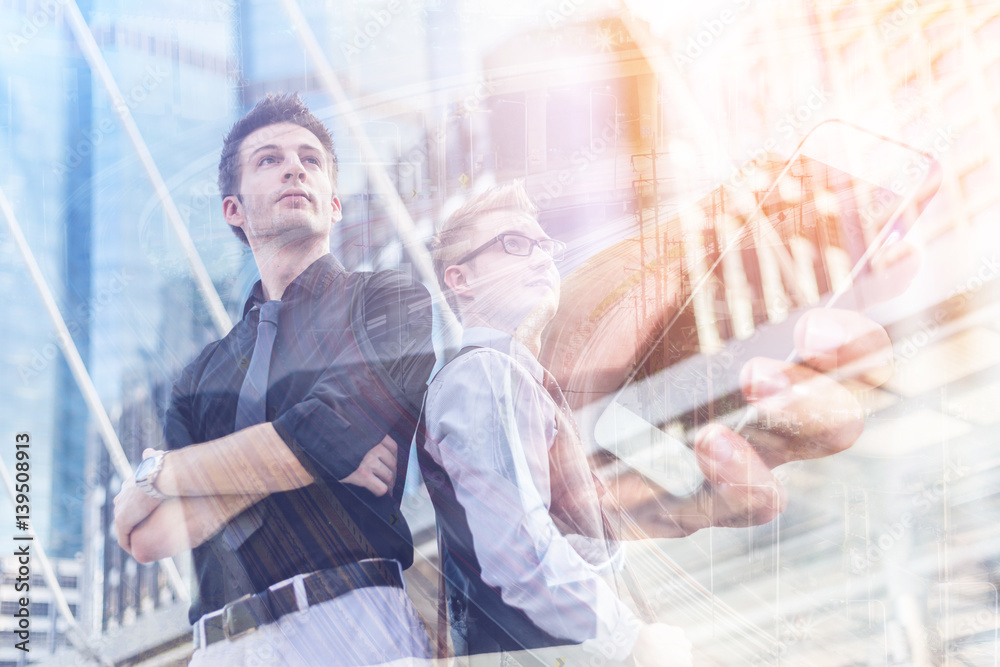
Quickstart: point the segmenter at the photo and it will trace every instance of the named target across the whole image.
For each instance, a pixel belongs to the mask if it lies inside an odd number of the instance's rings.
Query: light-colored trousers
[[[285,616],[233,640],[222,640],[194,651],[190,667],[310,667],[350,665],[378,665],[399,661],[420,664],[431,656],[428,638],[423,624],[403,589],[391,587],[368,587],[354,590],[334,599]]]

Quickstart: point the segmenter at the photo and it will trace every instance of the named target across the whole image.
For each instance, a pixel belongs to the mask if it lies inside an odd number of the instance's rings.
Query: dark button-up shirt
[[[401,272],[348,273],[332,255],[326,255],[308,268],[285,289],[270,366],[266,409],[268,420],[317,483],[294,491],[272,494],[254,508],[265,521],[234,553],[220,533],[193,551],[200,593],[190,611],[191,621],[245,594],[260,591],[288,577],[376,556],[399,560],[405,568],[412,563],[412,538],[399,506],[408,452],[433,358],[430,336],[432,310],[426,289]],[[168,447],[175,449],[229,435],[234,431],[237,400],[255,344],[258,312],[253,306],[264,300],[260,282],[245,306],[243,318],[224,339],[211,344],[187,367],[175,387],[164,425]],[[358,468],[363,456],[388,434],[399,444],[397,482],[392,492],[379,498],[362,488],[338,482]]]

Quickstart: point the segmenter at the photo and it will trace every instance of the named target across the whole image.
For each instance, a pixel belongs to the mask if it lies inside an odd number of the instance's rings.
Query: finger
[[[891,377],[893,369],[892,345],[886,330],[862,314],[853,311],[834,309],[814,309],[806,313],[796,324],[794,335],[796,349],[807,365],[821,371],[836,371],[838,378],[847,377],[860,380],[872,386],[879,386]]]
[[[142,455],[144,460],[160,453],[158,450],[151,448],[145,448]]]
[[[129,487],[123,487],[123,488],[114,499],[114,508],[116,513],[120,511],[120,507],[124,507],[128,505]]]
[[[742,388],[754,411],[749,424],[748,437],[768,467],[772,468],[789,461],[823,457],[846,449],[856,441],[864,428],[864,412],[854,395],[844,386],[826,375],[800,365],[763,358],[754,358],[744,367],[741,379],[746,381]]]
[[[396,451],[383,446],[380,444],[375,450],[377,458],[386,465],[391,467],[395,467],[398,459]]]
[[[124,496],[129,489],[135,484],[134,477],[130,477],[123,480],[119,488],[119,492],[118,496]]]
[[[365,486],[376,496],[382,496],[387,494],[389,489],[387,484],[376,476],[373,475],[369,477],[369,483]]]
[[[717,425],[708,425],[699,431],[695,440],[695,452],[708,486],[704,506],[713,526],[742,526],[766,523],[783,511],[786,500],[783,487],[760,457],[745,439],[728,428]]]
[[[118,517],[116,517],[115,522],[116,538],[121,548],[130,553],[130,537],[131,527],[126,525],[127,524]]]
[[[387,461],[390,457],[389,453],[384,450],[381,445],[377,445],[367,453],[360,464],[359,469],[365,469],[373,471],[382,466],[387,466]]]
[[[392,475],[390,468],[381,461],[376,459],[369,467],[370,475],[375,478],[384,483],[389,483],[391,479]]]
[[[129,535],[123,531],[119,530],[117,533],[117,540],[120,547],[125,551],[130,553],[130,542]]]
[[[395,458],[398,450],[398,446],[396,442],[387,434],[385,436],[379,444],[383,447],[390,451]]]
[[[384,464],[384,475],[383,479],[391,489],[395,484],[397,473],[397,467],[394,459],[390,464]]]

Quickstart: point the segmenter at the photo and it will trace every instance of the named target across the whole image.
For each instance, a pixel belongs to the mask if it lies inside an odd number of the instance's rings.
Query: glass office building
[[[298,92],[333,130],[345,220],[334,229],[334,251],[349,268],[412,267],[426,281],[426,242],[435,224],[470,193],[493,182],[524,178],[551,235],[570,243],[561,323],[577,345],[591,331],[593,342],[559,357],[565,377],[572,377],[574,358],[603,354],[601,341],[625,341],[644,378],[696,353],[718,355],[786,316],[763,296],[773,288],[793,292],[790,279],[767,282],[767,260],[745,249],[739,263],[722,257],[726,238],[745,218],[732,203],[748,192],[757,198],[811,127],[837,117],[922,149],[942,164],[941,185],[913,232],[927,259],[906,296],[878,315],[892,333],[897,358],[897,376],[879,390],[858,393],[870,414],[865,433],[851,450],[777,469],[789,492],[788,509],[780,520],[754,529],[707,529],[685,539],[652,541],[630,551],[635,570],[665,621],[685,626],[700,664],[991,664],[996,655],[996,567],[999,549],[993,453],[1000,327],[994,311],[1000,136],[1000,11],[988,3],[729,1],[209,0],[208,1],[0,0],[0,190],[8,203],[0,221],[0,293],[6,316],[0,329],[2,460],[14,473],[14,435],[31,434],[31,525],[50,557],[77,560],[82,571],[72,610],[80,625],[74,648],[50,641],[32,659],[86,645],[114,660],[183,654],[189,564],[139,565],[116,546],[110,503],[121,481],[113,461],[119,444],[134,466],[145,446],[159,446],[163,407],[179,370],[236,318],[257,275],[253,259],[222,220],[216,175],[221,138],[237,118],[267,92]],[[406,511],[412,513],[418,561],[408,574],[416,607],[432,621],[437,594],[433,515],[412,470]],[[682,401],[686,386],[646,383],[637,401]],[[0,500],[0,543],[24,533]],[[43,294],[50,296],[69,339],[61,338]],[[819,290],[832,275],[799,277]],[[0,653],[0,664],[18,664],[16,653]],[[652,425],[673,433],[671,418]]]

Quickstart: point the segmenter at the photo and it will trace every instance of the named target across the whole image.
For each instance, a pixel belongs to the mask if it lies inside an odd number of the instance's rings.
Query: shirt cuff
[[[295,433],[295,423],[292,415],[286,415],[270,423],[275,430],[307,471],[314,476],[318,475],[328,480],[341,480],[356,470],[367,451],[377,442],[364,449],[356,445],[366,439],[359,433],[350,433],[350,426],[345,424],[337,433],[340,437],[338,441],[342,443],[353,441],[354,447],[334,447],[330,446],[322,448],[323,456],[317,456],[319,452],[308,449],[301,444]],[[318,433],[309,433],[311,442],[324,442]],[[347,439],[352,435],[356,435],[351,440]]]
[[[589,654],[598,654],[609,660],[619,662],[624,661],[631,655],[638,637],[640,622],[609,587],[599,586],[597,590],[597,636],[582,643],[582,649]]]

